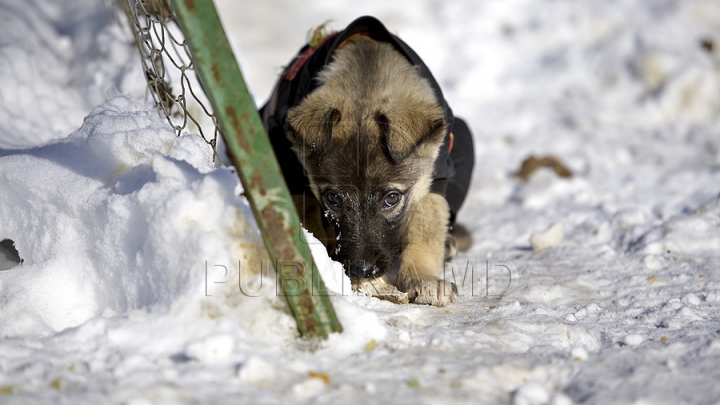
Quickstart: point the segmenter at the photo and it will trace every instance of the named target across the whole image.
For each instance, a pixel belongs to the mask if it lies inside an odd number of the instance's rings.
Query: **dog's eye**
[[[395,206],[400,200],[400,194],[396,192],[391,192],[385,197],[384,202],[384,207],[387,208],[391,208]]]
[[[336,194],[330,193],[325,194],[325,198],[328,204],[333,207],[339,207],[341,202],[340,197],[339,198]]]

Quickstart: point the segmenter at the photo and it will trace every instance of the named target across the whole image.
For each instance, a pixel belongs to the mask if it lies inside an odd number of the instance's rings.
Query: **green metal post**
[[[276,266],[280,287],[297,322],[299,333],[304,337],[325,337],[332,332],[341,332],[342,328],[337,318],[322,281],[317,273],[309,247],[302,232],[299,219],[270,142],[232,51],[212,0],[171,0],[172,6],[190,49],[197,75],[212,106],[233,163],[236,168],[270,256]]]

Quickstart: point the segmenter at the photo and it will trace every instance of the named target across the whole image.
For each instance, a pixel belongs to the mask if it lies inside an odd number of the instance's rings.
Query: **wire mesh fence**
[[[126,17],[133,35],[133,40],[139,51],[143,70],[148,84],[148,91],[155,103],[159,115],[167,121],[178,136],[185,130],[198,133],[213,150],[214,158],[220,156],[217,150],[220,131],[210,104],[195,73],[194,65],[184,35],[175,22],[175,17],[167,0],[118,0],[120,8]]]

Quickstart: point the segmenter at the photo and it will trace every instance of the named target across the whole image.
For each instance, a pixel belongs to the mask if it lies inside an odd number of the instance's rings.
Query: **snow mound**
[[[0,215],[3,219],[0,235],[13,240],[24,261],[21,266],[0,275],[0,295],[6,297],[5,312],[14,321],[5,323],[0,331],[5,336],[42,330],[55,331],[80,324],[108,309],[120,313],[139,308],[169,309],[172,303],[193,292],[201,285],[205,262],[231,262],[230,247],[257,238],[247,219],[249,211],[245,200],[238,197],[237,179],[230,170],[213,168],[211,152],[199,137],[192,135],[178,137],[145,105],[124,97],[117,97],[92,111],[81,128],[64,140],[3,157],[0,161],[0,188],[15,191],[0,195]],[[236,254],[257,255],[261,246],[256,243]]]

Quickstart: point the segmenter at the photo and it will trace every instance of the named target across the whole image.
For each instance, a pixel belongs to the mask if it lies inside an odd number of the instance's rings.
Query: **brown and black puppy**
[[[283,129],[305,171],[311,191],[332,228],[327,232],[336,238],[331,254],[344,265],[349,276],[354,279],[381,277],[407,294],[414,303],[442,306],[453,303],[456,298],[456,286],[441,279],[448,233],[450,210],[446,199],[442,194],[430,192],[435,162],[448,130],[445,113],[431,85],[408,60],[391,45],[367,35],[357,35],[348,39],[333,52],[331,61],[318,73],[316,88],[288,111]]]

